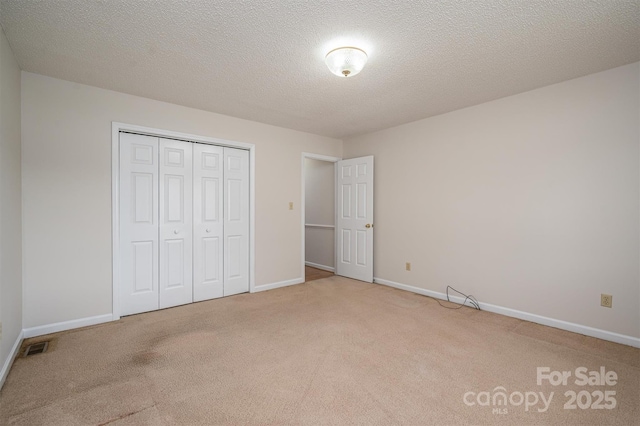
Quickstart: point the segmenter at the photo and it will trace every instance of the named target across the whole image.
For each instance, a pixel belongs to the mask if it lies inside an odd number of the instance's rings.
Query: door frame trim
[[[120,156],[119,143],[119,132],[128,132],[151,136],[234,148],[243,149],[249,151],[249,293],[256,292],[255,285],[255,148],[254,144],[191,134],[129,124],[115,121],[112,124],[112,165],[111,169],[112,215],[112,316],[114,321],[120,319],[120,252],[119,247],[120,243],[119,200],[119,160]]]
[[[336,222],[337,206],[335,203],[337,195],[336,186],[336,176],[335,165],[337,162],[342,160],[342,158],[312,153],[302,152],[301,157],[301,209],[300,207],[301,215],[301,274],[302,282],[306,282],[305,275],[305,268],[306,264],[305,260],[306,254],[306,225],[305,221],[306,217],[306,185],[305,162],[306,158],[335,163],[334,164],[334,225]],[[334,227],[334,265],[336,264],[337,258],[336,241],[337,231]]]

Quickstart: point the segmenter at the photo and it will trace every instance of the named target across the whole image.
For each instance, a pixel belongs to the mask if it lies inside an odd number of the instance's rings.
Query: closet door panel
[[[194,212],[193,216],[194,224],[194,270],[194,286],[193,291],[194,301],[206,300],[223,296],[223,201],[223,162],[224,152],[222,147],[195,143],[194,148]]]
[[[119,173],[120,189],[119,197],[120,211],[120,293],[121,315],[128,315],[159,309],[158,292],[158,234],[159,230],[158,215],[158,195],[159,176],[158,153],[158,138],[124,133],[120,133],[120,169]]]
[[[193,177],[193,143],[164,139],[159,139],[160,156],[159,203],[160,238],[159,254],[160,262],[159,285],[159,308],[165,308],[193,302],[192,256],[193,224],[192,197]]]
[[[231,148],[224,148],[224,279],[224,295],[226,296],[249,291],[249,151]]]

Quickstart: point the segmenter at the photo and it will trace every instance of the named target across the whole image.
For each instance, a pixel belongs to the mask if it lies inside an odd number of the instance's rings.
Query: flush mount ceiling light
[[[361,49],[353,47],[342,47],[330,51],[325,58],[325,62],[332,73],[338,76],[350,77],[359,73],[366,63],[368,58],[366,53]]]

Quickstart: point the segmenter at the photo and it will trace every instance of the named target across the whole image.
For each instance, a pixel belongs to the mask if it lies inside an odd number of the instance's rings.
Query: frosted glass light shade
[[[361,49],[353,47],[343,47],[332,50],[326,55],[325,62],[332,73],[341,77],[350,77],[359,73],[366,63],[368,58],[366,53]]]

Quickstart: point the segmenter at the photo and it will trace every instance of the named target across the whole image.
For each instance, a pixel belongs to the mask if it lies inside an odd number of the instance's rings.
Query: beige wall
[[[306,224],[323,225],[334,225],[335,217],[335,200],[334,167],[335,163],[308,158],[305,158],[305,208]],[[305,240],[305,261],[331,268],[334,268],[334,228],[328,228],[306,227]]]
[[[0,341],[0,371],[10,355],[11,350],[22,330],[22,281],[21,186],[21,104],[20,91],[21,77],[20,70],[4,34],[0,27],[0,320],[2,324],[2,337]]]
[[[344,141],[344,158],[374,154],[376,163],[375,212],[375,277],[443,293],[448,284],[484,302],[635,337],[640,337],[639,222],[640,69],[637,63]],[[600,307],[600,293],[613,294],[613,309]],[[412,272],[404,271],[405,262],[412,262]]]
[[[338,140],[286,129],[73,83],[29,73],[22,74],[23,129],[23,196],[25,284],[25,328],[110,313],[112,304],[111,241],[111,125],[113,121],[256,144],[256,286],[300,278],[302,228],[299,203],[301,190],[301,156],[303,151],[341,157],[342,142]],[[289,210],[289,201],[294,201],[294,211]]]

